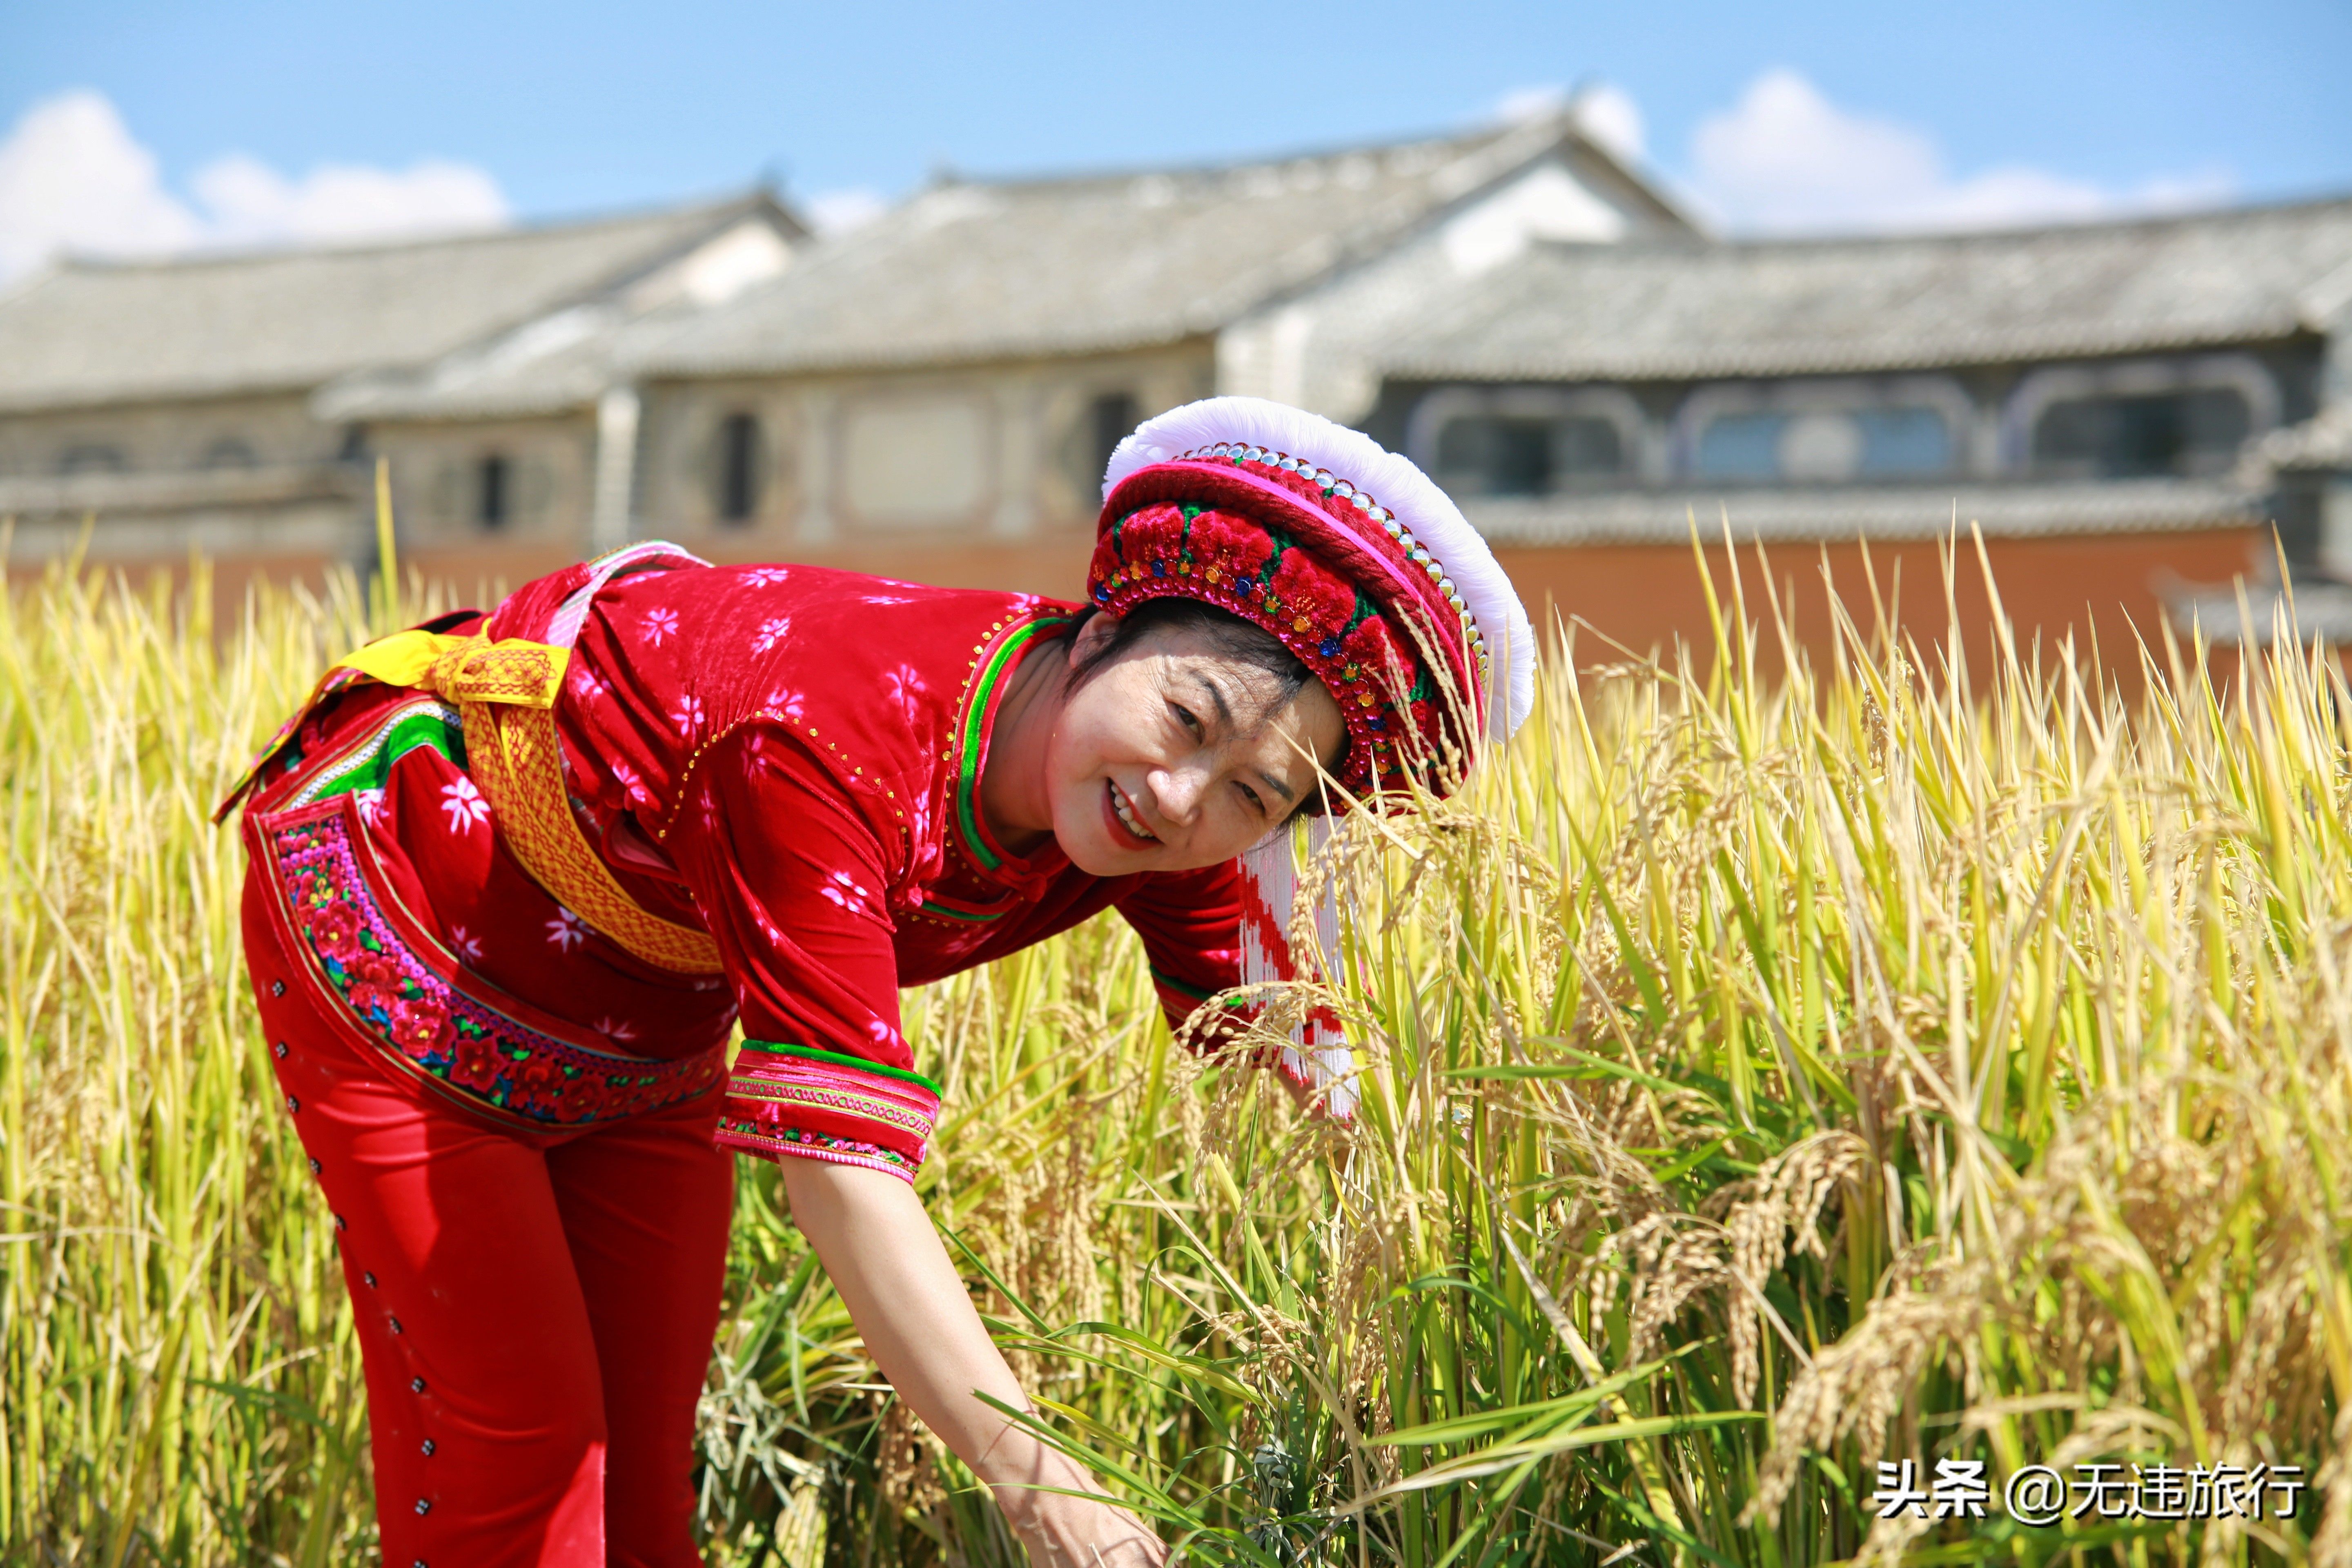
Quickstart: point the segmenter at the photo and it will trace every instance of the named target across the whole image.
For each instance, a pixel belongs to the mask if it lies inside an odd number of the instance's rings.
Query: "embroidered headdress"
[[[1534,697],[1535,641],[1525,610],[1487,546],[1445,495],[1413,465],[1362,434],[1289,406],[1250,397],[1214,397],[1148,420],[1113,452],[1087,588],[1089,603],[1116,615],[1155,596],[1192,597],[1237,615],[1268,631],[1311,669],[1339,701],[1349,739],[1329,808],[1391,803],[1409,781],[1441,795],[1455,788],[1490,742],[1507,739],[1527,717]],[[1295,959],[1286,935],[1300,868],[1293,832],[1283,829],[1244,856],[1243,982],[1297,979],[1309,965]],[[1312,1084],[1331,1086],[1328,1104],[1342,1116],[1352,1107],[1349,1056],[1334,1018],[1319,1013],[1297,1030],[1285,1066]],[[1338,948],[1337,909],[1317,910],[1322,952]],[[1328,815],[1308,821],[1309,857],[1329,833]]]

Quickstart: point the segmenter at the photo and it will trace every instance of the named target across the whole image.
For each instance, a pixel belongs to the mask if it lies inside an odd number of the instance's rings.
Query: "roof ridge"
[[[939,190],[978,189],[1013,193],[1030,189],[1123,184],[1148,178],[1215,177],[1313,163],[1341,163],[1351,157],[1375,157],[1418,150],[1452,149],[1457,157],[1509,136],[1527,132],[1535,121],[1482,123],[1478,127],[1448,133],[1418,135],[1377,142],[1327,145],[1287,153],[1199,163],[1127,165],[1029,174],[968,176],[958,173],[925,187],[917,196]]]
[[[2352,191],[2324,195],[2222,205],[2179,210],[2052,220],[1985,228],[1932,228],[1793,235],[1631,236],[1608,247],[1616,253],[1662,249],[1736,253],[1886,247],[1928,244],[1965,245],[2010,241],[2056,235],[2101,234],[2186,227],[2256,218],[2304,215],[2319,216],[2335,209],[2352,215]],[[1570,251],[1589,250],[1590,245],[1576,241],[1538,240],[1542,247]]]
[[[625,210],[582,217],[533,218],[493,227],[461,228],[404,237],[306,244],[298,242],[202,248],[173,255],[110,257],[65,253],[36,274],[89,273],[178,272],[297,259],[377,256],[436,247],[497,244],[656,224],[753,210],[774,197],[762,186],[732,196]]]

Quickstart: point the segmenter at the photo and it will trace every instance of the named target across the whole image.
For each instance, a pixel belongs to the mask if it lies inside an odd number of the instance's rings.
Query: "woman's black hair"
[[[1269,713],[1285,706],[1316,678],[1313,671],[1274,635],[1236,614],[1196,599],[1171,595],[1143,600],[1120,617],[1110,637],[1084,654],[1074,651],[1076,634],[1099,610],[1090,605],[1082,611],[1071,633],[1074,650],[1069,668],[1067,690],[1074,690],[1118,657],[1160,631],[1192,633],[1201,637],[1215,654],[1271,677],[1276,684]],[[1310,792],[1301,809],[1319,813],[1321,791]],[[1341,754],[1328,764],[1335,773],[1343,763],[1348,742],[1343,727]]]

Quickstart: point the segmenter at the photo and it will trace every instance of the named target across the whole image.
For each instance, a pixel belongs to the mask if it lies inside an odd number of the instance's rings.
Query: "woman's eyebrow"
[[[1273,791],[1280,795],[1286,804],[1294,803],[1297,797],[1296,793],[1292,788],[1272,774],[1262,770],[1258,775]]]
[[[1204,673],[1195,670],[1192,677],[1208,693],[1221,724],[1229,728],[1234,724],[1231,709],[1222,689],[1215,681]]]

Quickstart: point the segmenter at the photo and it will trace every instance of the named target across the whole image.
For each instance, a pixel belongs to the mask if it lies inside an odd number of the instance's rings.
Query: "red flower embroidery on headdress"
[[[1273,586],[1279,598],[1276,630],[1288,641],[1310,637],[1318,643],[1343,637],[1358,603],[1355,588],[1301,547],[1286,551],[1274,576]],[[1337,654],[1336,647],[1332,653],[1318,655],[1326,659]]]

